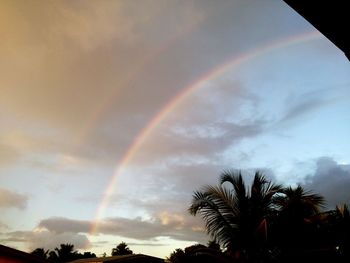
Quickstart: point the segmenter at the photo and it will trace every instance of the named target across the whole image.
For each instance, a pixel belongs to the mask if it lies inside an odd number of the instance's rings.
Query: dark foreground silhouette
[[[275,184],[257,171],[250,187],[246,185],[240,172],[234,171],[228,171],[221,174],[219,186],[206,186],[200,191],[194,192],[193,198],[189,211],[193,215],[199,214],[204,220],[207,231],[211,238],[219,243],[222,250],[222,255],[230,257],[232,262],[294,262],[307,260],[311,262],[328,260],[332,262],[349,262],[350,256],[350,216],[347,205],[337,206],[334,210],[322,211],[325,201],[322,196],[303,189],[300,185],[294,188]],[[171,262],[190,262],[188,261],[178,261],[170,258]]]

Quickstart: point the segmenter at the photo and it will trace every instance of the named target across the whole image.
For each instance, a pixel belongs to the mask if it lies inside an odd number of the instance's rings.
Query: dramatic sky
[[[51,249],[62,243],[73,243],[78,250],[109,254],[116,244],[126,241],[134,252],[164,257],[177,248],[200,242],[205,244],[209,239],[203,231],[203,220],[189,215],[187,211],[194,191],[207,184],[217,184],[220,173],[226,169],[241,169],[248,181],[255,169],[260,169],[274,181],[288,185],[300,184],[325,196],[331,209],[338,203],[350,202],[350,63],[340,50],[281,0],[183,1],[151,0],[135,1],[28,1],[0,0],[0,243],[27,251],[40,247]]]

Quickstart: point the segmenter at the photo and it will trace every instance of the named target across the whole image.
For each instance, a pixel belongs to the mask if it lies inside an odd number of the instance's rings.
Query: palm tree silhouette
[[[220,183],[218,186],[205,186],[202,191],[198,191],[194,192],[193,199],[189,211],[193,215],[200,213],[205,222],[207,232],[213,239],[218,241],[232,255],[238,258],[250,258],[256,256],[266,243],[267,239],[268,220],[274,209],[274,196],[282,190],[282,186],[272,183],[268,180],[258,171],[256,172],[250,189],[248,189],[243,179],[241,172],[233,171],[226,171],[221,174]]]
[[[126,255],[133,254],[133,252],[128,246],[125,242],[121,242],[121,243],[116,246],[116,247],[112,249],[112,251],[111,255],[113,256],[122,255]]]
[[[317,240],[315,240],[318,232],[318,228],[320,220],[320,212],[325,203],[324,199],[321,195],[315,194],[306,190],[301,186],[299,185],[295,188],[290,187],[284,188],[282,192],[274,198],[274,202],[278,211],[278,215],[274,227],[274,237],[277,242],[279,247],[288,254],[297,254],[299,251],[312,248],[317,245]]]
[[[30,253],[33,255],[35,255],[43,259],[47,259],[49,251],[50,250],[46,250],[46,252],[44,248],[37,248]]]
[[[340,206],[336,206],[335,212],[334,217],[335,215],[334,231],[338,253],[346,260],[348,261],[350,258],[350,212],[348,206],[345,204]]]
[[[320,195],[316,194],[306,190],[301,186],[299,185],[295,188],[289,187],[283,189],[282,194],[277,196],[274,201],[280,211],[281,216],[288,217],[290,221],[299,222],[303,222],[307,219],[319,213],[321,208],[324,206],[325,202],[324,198]]]
[[[74,245],[72,244],[60,244],[60,248],[55,248],[56,253],[58,261],[63,262],[67,262],[76,259],[78,253],[74,249]],[[54,257],[53,254],[52,256]]]

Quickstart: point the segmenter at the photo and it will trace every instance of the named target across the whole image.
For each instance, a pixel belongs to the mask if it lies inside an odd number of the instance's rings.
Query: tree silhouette
[[[59,260],[65,262],[76,259],[77,251],[74,250],[74,245],[72,244],[62,244],[61,243],[60,248],[55,248],[56,253],[57,253]]]
[[[214,240],[210,240],[207,245],[208,247],[209,248],[214,250],[221,251],[220,245]]]
[[[172,263],[183,263],[188,262],[188,261],[185,254],[184,250],[183,250],[179,248],[177,249],[171,253],[169,257],[166,259]]]
[[[227,263],[231,262],[230,258],[223,254],[221,250],[216,248],[218,247],[212,244],[214,248],[211,248],[201,244],[197,244],[187,247],[183,250],[179,248],[172,252],[167,259],[169,261],[172,263],[210,263],[214,262],[221,263]]]
[[[54,251],[50,251],[49,254],[48,259],[52,261],[53,262],[60,262],[60,261],[56,252]]]
[[[296,188],[288,187],[283,189],[282,194],[276,197],[274,201],[280,211],[280,216],[288,218],[290,222],[296,223],[300,223],[305,221],[305,219],[309,218],[319,213],[322,206],[324,205],[325,201],[323,197],[317,194],[305,190],[302,186],[298,185]]]
[[[77,257],[82,258],[96,258],[96,254],[91,252],[85,252],[81,255],[82,254],[78,254],[79,256]]]
[[[296,188],[288,187],[283,189],[282,193],[276,197],[274,201],[279,212],[276,224],[277,239],[282,242],[283,245],[288,248],[294,248],[313,245],[315,244],[313,238],[317,220],[321,208],[324,204],[324,198],[321,196],[305,190],[302,186],[298,185]]]
[[[45,251],[44,248],[38,248],[31,252],[31,254],[35,255],[44,259],[48,259],[52,262],[66,262],[78,259],[89,258],[95,258],[96,256],[94,253],[90,252],[85,252],[82,254],[74,250],[74,245],[70,244],[61,244],[59,249],[57,247],[53,250],[49,251],[49,250]]]
[[[332,224],[334,225],[333,230],[335,237],[336,246],[337,250],[340,255],[344,260],[349,261],[350,257],[350,212],[348,206],[344,204],[344,205],[336,207],[334,215],[335,222]]]
[[[50,250],[46,250],[45,252],[44,248],[37,248],[30,253],[34,255],[35,255],[43,259],[47,259],[49,251]]]
[[[122,255],[126,255],[133,254],[133,251],[129,249],[127,244],[125,242],[121,242],[121,243],[116,246],[116,247],[112,249],[112,251],[111,255],[113,256]]]
[[[274,212],[274,196],[282,190],[282,186],[274,184],[267,180],[258,170],[255,174],[250,191],[245,184],[241,172],[231,171],[226,171],[221,174],[220,183],[218,186],[205,186],[202,191],[197,191],[194,193],[192,203],[188,211],[193,215],[200,213],[205,222],[207,231],[213,239],[218,241],[228,252],[238,258],[249,258],[257,256],[260,252],[257,250],[264,247],[264,241],[266,244],[268,222],[269,216]],[[231,187],[225,187],[227,182]]]

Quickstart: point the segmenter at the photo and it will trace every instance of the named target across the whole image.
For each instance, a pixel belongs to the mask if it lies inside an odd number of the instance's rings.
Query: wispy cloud
[[[329,106],[332,103],[346,99],[346,96],[349,96],[349,93],[347,89],[347,84],[344,85],[346,86],[342,85],[320,89],[315,90],[303,93],[298,95],[294,94],[290,94],[285,100],[286,110],[284,116],[279,120],[280,124],[295,120],[313,112],[323,107]]]

